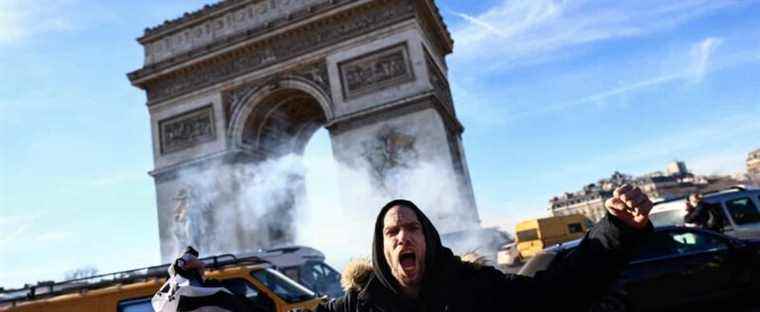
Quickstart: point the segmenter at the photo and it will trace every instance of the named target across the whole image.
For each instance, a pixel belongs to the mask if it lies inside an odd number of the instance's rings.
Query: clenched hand
[[[613,215],[628,225],[636,229],[642,229],[646,227],[649,221],[648,215],[653,206],[650,200],[638,187],[634,187],[628,184],[624,185],[614,190],[612,198],[608,199],[605,203],[606,209]]]

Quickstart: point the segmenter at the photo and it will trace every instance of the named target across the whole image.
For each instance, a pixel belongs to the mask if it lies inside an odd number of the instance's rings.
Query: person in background
[[[695,192],[688,196],[685,208],[687,212],[684,218],[684,223],[693,226],[718,232],[722,232],[724,223],[721,213],[715,209],[704,203],[702,194]]]
[[[189,281],[189,285],[199,287],[204,286],[204,278],[203,278],[205,266],[203,262],[198,259],[199,252],[191,246],[188,246],[183,254],[178,258],[174,262],[170,267],[170,275],[176,274],[185,278]]]
[[[204,280],[204,263],[198,258],[199,252],[189,245],[183,253],[168,268],[169,278],[151,300],[151,304],[155,312],[200,311],[233,312],[257,311],[246,302],[223,287],[208,285]]]

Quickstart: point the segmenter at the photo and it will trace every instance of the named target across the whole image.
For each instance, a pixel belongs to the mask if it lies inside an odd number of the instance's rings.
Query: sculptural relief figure
[[[377,133],[375,137],[367,141],[363,142],[363,151],[362,155],[369,164],[372,173],[381,188],[387,192],[393,192],[393,186],[391,182],[399,172],[397,171],[411,168],[417,161],[418,155],[415,145],[415,137],[392,128],[383,128]]]
[[[186,246],[193,246],[197,248],[202,248],[206,247],[203,240],[206,229],[204,215],[207,215],[209,210],[206,204],[204,205],[191,186],[187,186],[180,189],[174,199],[177,201],[174,211],[173,220],[173,233],[175,241],[175,245],[179,250]]]

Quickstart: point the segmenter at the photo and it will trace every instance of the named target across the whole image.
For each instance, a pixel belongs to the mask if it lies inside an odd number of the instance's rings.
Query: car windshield
[[[280,273],[274,270],[267,268],[268,269],[259,270],[251,272],[251,275],[284,300],[289,303],[294,303],[316,298],[316,294]]]
[[[675,209],[673,210],[669,210],[653,213],[649,217],[654,227],[659,227],[683,224],[685,212],[687,212],[683,209]]]

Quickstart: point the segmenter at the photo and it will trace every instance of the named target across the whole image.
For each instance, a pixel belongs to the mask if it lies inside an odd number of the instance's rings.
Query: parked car
[[[706,193],[703,197],[703,204],[717,212],[720,212],[725,222],[723,232],[727,235],[740,238],[755,239],[760,239],[760,189],[747,189],[741,186],[737,186],[728,189],[713,193]],[[685,197],[677,199],[671,200],[656,203],[650,214],[650,218],[656,227],[662,226],[677,225],[684,224],[685,209],[686,201]]]
[[[646,237],[642,245],[610,291],[614,298],[602,298],[601,303],[619,302],[627,311],[684,310],[688,307],[719,302],[737,303],[743,300],[755,300],[755,296],[760,290],[760,240],[739,239],[703,229],[677,226],[659,227]],[[549,268],[579,244],[580,239],[548,248],[529,261],[518,274],[531,276],[537,272]]]
[[[498,250],[497,255],[497,263],[500,269],[506,269],[506,267],[510,267],[515,266],[521,264],[522,260],[519,250],[517,248],[517,242],[513,242],[503,246]]]
[[[320,295],[325,295],[331,298],[341,297],[344,293],[340,283],[341,274],[325,262],[325,255],[320,251],[311,247],[295,246],[285,246],[260,250],[256,252],[242,255],[248,257],[253,256],[265,260],[273,265],[275,269]]]

